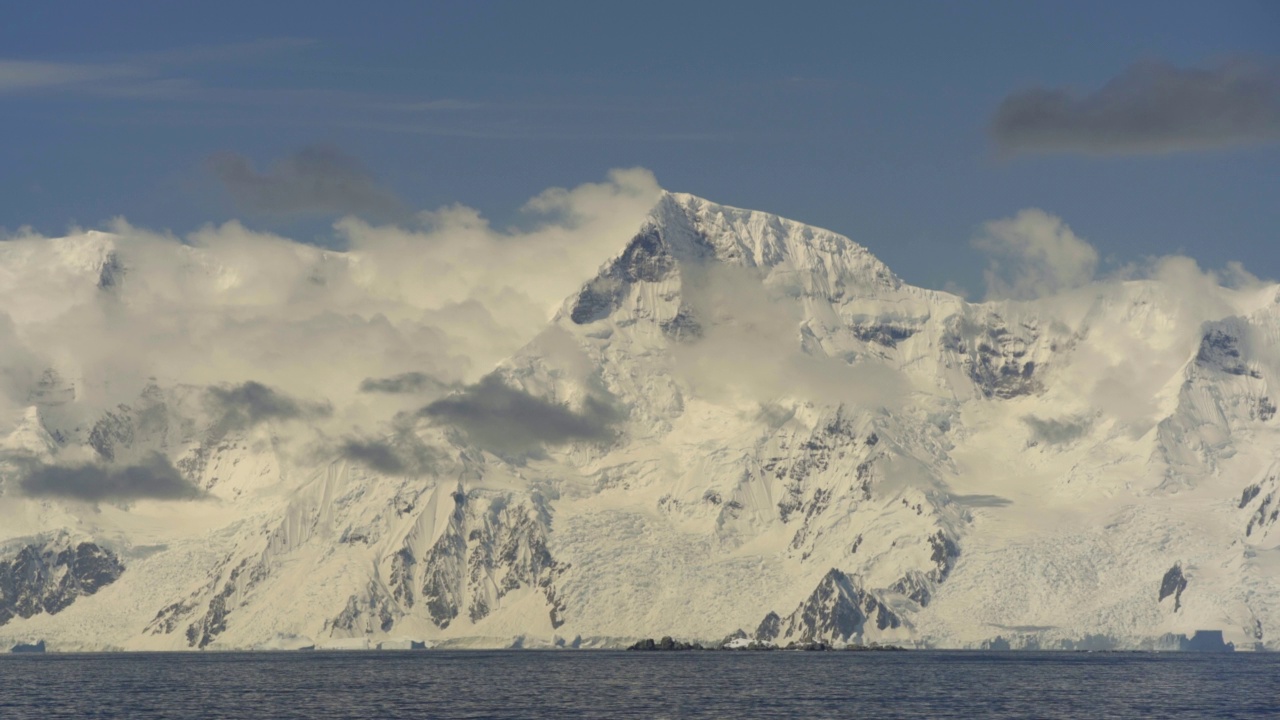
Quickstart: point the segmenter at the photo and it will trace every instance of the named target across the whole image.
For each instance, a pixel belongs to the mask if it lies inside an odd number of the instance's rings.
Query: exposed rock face
[[[59,547],[55,544],[22,546],[10,559],[0,560],[0,626],[16,617],[28,618],[41,613],[56,614],[84,596],[92,595],[118,579],[125,569],[116,555],[92,542],[83,542]]]
[[[1040,337],[1039,329],[1033,324],[1025,323],[1011,327],[999,313],[991,312],[975,321],[958,315],[949,321],[946,335],[942,338],[942,347],[961,356],[964,369],[983,395],[992,398],[1007,399],[1039,392],[1042,386],[1037,375],[1037,366],[1032,351]]]
[[[1177,612],[1180,608],[1180,599],[1182,592],[1187,588],[1187,581],[1182,572],[1181,564],[1176,564],[1165,573],[1162,579],[1158,600],[1162,601],[1171,595],[1174,597],[1174,611]]]
[[[1261,375],[1248,367],[1242,357],[1241,347],[1242,341],[1235,327],[1236,323],[1229,321],[1214,324],[1203,335],[1196,357],[1196,362],[1203,367],[1215,369],[1228,374],[1242,376],[1247,375],[1257,378]]]
[[[772,642],[780,636],[782,631],[782,621],[779,615],[775,612],[771,611],[764,617],[754,633],[754,639],[759,642]]]
[[[204,649],[214,642],[219,635],[227,629],[228,617],[237,606],[241,598],[268,576],[267,565],[259,558],[253,564],[248,557],[233,565],[229,556],[215,570],[213,578],[202,588],[194,592],[185,600],[174,603],[161,609],[147,627],[146,632],[153,634],[168,634],[174,632],[184,620],[191,619],[185,630],[186,645],[199,649]]]
[[[506,595],[521,588],[535,588],[547,600],[552,628],[562,625],[564,606],[555,589],[555,579],[565,568],[553,559],[547,548],[548,517],[535,500],[526,505],[512,502],[513,498],[479,493],[473,496],[458,492],[453,495],[455,506],[446,529],[421,558],[415,557],[410,546],[400,549],[391,560],[391,592],[395,600],[408,608],[419,604],[424,606],[432,622],[442,629],[447,628],[464,610],[471,623],[479,622],[497,607]]]
[[[1245,536],[1263,538],[1280,523],[1280,481],[1277,475],[1268,475],[1262,482],[1249,485],[1243,490],[1239,504],[1240,510],[1249,510],[1249,518],[1245,527]]]
[[[643,230],[634,238],[619,258],[605,271],[581,291],[571,313],[571,320],[577,324],[586,324],[606,317],[619,307],[630,285],[637,282],[657,282],[665,279],[676,270],[676,261],[660,229],[651,225]],[[676,329],[695,327],[691,317],[672,327]]]
[[[97,285],[99,289],[109,291],[119,286],[127,271],[117,252],[113,251],[108,253],[101,266],[99,272]]]
[[[786,618],[780,618],[772,613],[762,622],[755,639],[760,642],[798,641],[802,643],[820,642],[835,643],[860,642],[871,628],[882,631],[900,627],[903,621],[874,594],[864,589],[860,583],[837,569],[832,569],[821,580],[811,595]]]
[[[851,330],[855,337],[865,342],[870,342],[891,348],[896,347],[898,343],[911,337],[918,332],[918,328],[902,324],[890,322],[880,322],[852,326]]]
[[[347,607],[335,618],[327,622],[325,629],[353,636],[370,635],[379,632],[386,633],[392,629],[399,614],[395,605],[381,588],[375,583],[371,583],[363,598],[353,596],[349,599]]]
[[[88,434],[87,443],[105,462],[134,460],[150,451],[164,451],[169,445],[170,421],[168,409],[164,402],[163,393],[156,385],[148,385],[133,404],[121,404],[105,412],[94,424]]]

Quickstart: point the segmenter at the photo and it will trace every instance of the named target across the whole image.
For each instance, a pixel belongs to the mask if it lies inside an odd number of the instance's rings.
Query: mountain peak
[[[631,304],[640,315],[662,315],[662,322],[674,322],[680,313],[679,293],[681,286],[718,265],[743,268],[764,283],[791,297],[819,297],[836,303],[851,296],[868,297],[899,290],[904,283],[864,247],[843,236],[772,214],[717,204],[689,194],[664,192],[646,220],[622,251],[602,265],[600,272],[566,303],[565,310],[575,324],[584,325],[603,319],[622,307]],[[648,301],[646,288],[655,291]]]
[[[839,234],[774,214],[719,204],[690,194],[665,192],[648,219],[655,225],[676,234],[683,230],[694,237],[720,261],[751,267],[771,268],[780,265],[789,265],[792,270],[824,268],[829,271],[845,271],[871,279],[874,283],[897,287],[901,281],[864,247]]]

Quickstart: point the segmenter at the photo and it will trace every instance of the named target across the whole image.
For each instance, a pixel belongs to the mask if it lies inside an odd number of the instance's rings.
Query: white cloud
[[[990,255],[990,263],[985,273],[988,299],[1029,299],[1050,295],[1087,284],[1093,279],[1098,263],[1098,253],[1089,243],[1075,235],[1062,219],[1038,209],[1023,209],[1014,217],[989,222],[984,225],[982,234],[973,240],[973,246]]]
[[[594,274],[600,262],[625,245],[661,193],[651,173],[643,170],[619,170],[603,182],[544,193],[530,203],[529,211],[539,223],[530,231],[499,231],[470,208],[452,207],[424,215],[421,229],[377,226],[348,217],[336,225],[351,251],[330,251],[250,229],[236,222],[209,226],[180,239],[115,221],[107,233],[78,231],[62,239],[28,234],[0,242],[0,389],[9,408],[24,407],[40,375],[50,366],[77,384],[77,403],[87,419],[121,402],[133,402],[149,381],[200,386],[257,382],[303,400],[331,402],[333,415],[315,420],[333,434],[385,420],[399,410],[417,408],[430,397],[360,392],[361,380],[417,372],[437,378],[436,395],[452,383],[474,382],[540,332],[560,302]]]

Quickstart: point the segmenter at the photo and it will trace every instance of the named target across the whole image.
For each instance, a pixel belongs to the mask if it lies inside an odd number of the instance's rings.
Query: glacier
[[[401,647],[619,647],[645,637],[848,643],[947,648],[1166,649],[1203,630],[1218,630],[1239,649],[1280,649],[1280,446],[1271,378],[1280,378],[1280,285],[1206,285],[1172,261],[1164,274],[1094,283],[1038,299],[979,302],[907,284],[862,246],[842,236],[769,214],[723,206],[689,195],[664,192],[643,221],[528,340],[475,383],[437,377],[428,368],[368,379],[318,348],[312,360],[336,379],[308,394],[212,377],[149,376],[118,393],[84,371],[83,354],[53,353],[0,367],[9,399],[0,428],[0,647],[40,641],[56,651]],[[68,238],[0,242],[1,345],[41,348],[54,327],[118,323],[134,291],[184,285],[146,258],[165,252],[199,283],[234,288],[239,271],[197,246],[149,240],[140,248],[111,233],[89,232]],[[360,254],[289,245],[284,251],[308,270],[308,293],[351,293],[349,279],[369,270]],[[329,310],[298,311],[291,323],[339,322]],[[190,323],[239,322],[235,305]],[[339,427],[350,405],[366,413],[356,431]]]

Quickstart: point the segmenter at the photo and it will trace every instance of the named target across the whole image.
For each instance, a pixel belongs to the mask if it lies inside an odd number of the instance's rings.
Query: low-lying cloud
[[[1280,69],[1275,65],[1240,60],[1210,68],[1178,67],[1163,61],[1147,61],[1132,66],[1098,90],[1085,94],[1061,88],[1032,88],[1013,93],[999,105],[989,129],[997,148],[1005,154],[1076,153],[1095,155],[1163,154],[1280,141]]]
[[[332,408],[326,403],[311,401],[300,401],[257,382],[250,381],[237,385],[208,388],[206,392],[208,401],[213,407],[219,418],[217,425],[228,430],[246,429],[270,420],[288,420],[326,417],[332,413]]]
[[[381,220],[398,220],[409,216],[404,205],[394,193],[378,184],[359,161],[333,147],[317,145],[307,147],[274,163],[264,172],[257,172],[248,158],[239,154],[227,152],[217,154],[208,159],[208,167],[239,206],[246,211],[265,215],[300,216],[354,215]]]
[[[192,499],[200,496],[200,491],[186,480],[176,468],[160,453],[152,453],[138,464],[117,466],[89,463],[70,465],[46,464],[31,461],[20,464],[21,478],[19,484],[25,494],[37,497],[57,497],[88,501],[132,500],[143,499],[174,500]]]
[[[702,396],[722,401],[742,402],[763,406],[787,397],[816,402],[841,402],[856,406],[895,407],[912,391],[905,375],[877,361],[827,354],[819,344],[805,342],[801,303],[790,295],[795,289],[767,287],[756,270],[711,262],[702,268],[685,265],[684,298],[691,313],[704,328],[699,338],[674,348],[676,374]]]
[[[415,438],[406,435],[391,440],[350,437],[344,440],[339,448],[339,455],[344,458],[363,465],[377,472],[389,475],[418,475],[430,472],[437,465],[437,454]]]
[[[539,398],[505,384],[496,375],[488,375],[479,382],[454,395],[433,402],[420,411],[421,416],[457,427],[475,444],[498,453],[520,454],[535,450],[543,445],[558,446],[574,441],[604,442],[613,437],[613,424],[621,420],[621,412],[606,400],[590,396],[585,399],[579,411],[565,405]]]

